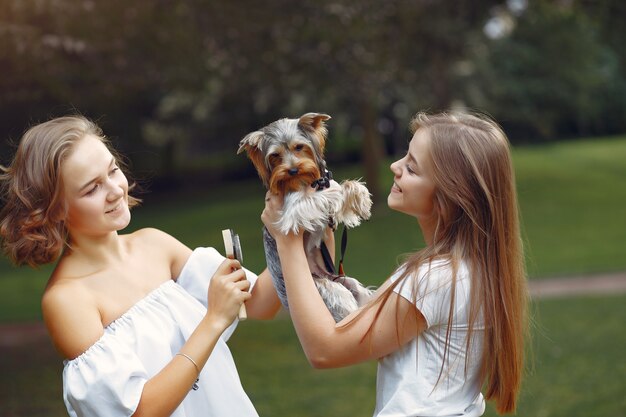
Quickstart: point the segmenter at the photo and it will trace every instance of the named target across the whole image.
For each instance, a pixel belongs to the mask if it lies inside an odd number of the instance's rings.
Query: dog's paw
[[[309,190],[290,193],[285,196],[282,215],[277,225],[280,231],[285,234],[291,231],[296,233],[303,229],[312,233],[321,230],[325,230],[328,224],[328,215],[341,210],[343,197],[342,190],[339,186],[333,187],[331,183],[331,187],[322,191],[317,191]]]
[[[371,299],[374,292],[374,288],[366,287],[361,284],[357,279],[345,276],[340,278],[339,280],[344,287],[350,291],[356,300],[357,304],[361,306],[368,302]]]
[[[343,196],[343,203],[342,208],[338,214],[338,221],[344,223],[347,227],[352,228],[358,226],[362,220],[366,220],[370,218],[371,214],[372,201],[370,193],[363,182],[352,180],[343,181],[341,185]]]

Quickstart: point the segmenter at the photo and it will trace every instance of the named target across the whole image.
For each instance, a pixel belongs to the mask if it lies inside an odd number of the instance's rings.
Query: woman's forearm
[[[207,361],[223,332],[233,321],[240,308],[242,302],[250,298],[249,290],[249,283],[245,278],[245,273],[237,260],[226,259],[218,267],[209,284],[207,300],[207,311],[194,331],[180,350],[181,355],[177,355],[156,375],[145,384],[135,416],[169,416],[180,404],[188,393]]]
[[[387,289],[387,285],[383,285],[373,297],[372,306],[363,310],[358,310],[345,317],[338,327],[322,299],[312,278],[301,242],[296,242],[286,239],[281,243],[277,242],[289,303],[290,312],[298,338],[311,365],[316,368],[334,368],[346,366],[385,356],[407,343],[425,328],[425,321],[413,303],[396,294],[392,293],[386,303],[378,296]]]
[[[275,317],[281,306],[280,300],[277,295],[273,284],[271,278],[269,271],[266,268],[262,273],[258,275],[257,281],[251,291],[251,298],[245,303],[247,311],[248,317],[252,319],[263,320],[271,319]]]
[[[321,367],[328,359],[327,355],[332,355],[332,342],[335,330],[335,322],[323,301],[315,285],[309,269],[305,253],[301,244],[293,244],[278,241],[277,246],[280,257],[290,308],[290,313],[298,336],[308,359],[312,366]]]
[[[204,367],[218,340],[225,329],[218,321],[205,317],[180,350],[181,355],[177,355],[157,374],[145,383],[138,407],[133,415],[134,417],[145,416],[157,417],[164,416],[170,416],[181,403],[189,392],[198,377],[198,371]],[[198,384],[203,384],[201,379]]]

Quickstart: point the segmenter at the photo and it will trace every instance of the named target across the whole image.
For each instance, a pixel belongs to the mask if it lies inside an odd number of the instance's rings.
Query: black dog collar
[[[326,169],[324,171],[324,176],[312,182],[311,187],[316,189],[316,191],[319,191],[330,187],[330,182],[333,178],[332,176],[332,172]]]

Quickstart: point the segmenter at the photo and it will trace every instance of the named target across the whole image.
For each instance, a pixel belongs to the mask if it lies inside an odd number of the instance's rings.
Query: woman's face
[[[388,198],[388,206],[392,209],[416,217],[423,230],[429,224],[435,221],[434,208],[434,198],[435,186],[432,178],[429,152],[430,136],[427,129],[422,128],[417,130],[410,142],[407,154],[401,159],[391,164],[391,170],[394,175],[393,183]]]
[[[87,135],[75,144],[71,153],[63,163],[61,173],[64,185],[64,195],[67,206],[66,226],[71,236],[83,235],[96,236],[104,235],[124,228],[130,223],[130,213],[128,205],[128,182],[125,176],[117,166],[115,159],[102,141],[93,135]]]

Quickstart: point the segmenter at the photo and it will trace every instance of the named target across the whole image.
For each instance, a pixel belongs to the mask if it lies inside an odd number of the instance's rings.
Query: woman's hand
[[[290,232],[287,234],[282,233],[276,226],[276,225],[280,218],[284,200],[282,195],[273,194],[268,191],[266,194],[265,203],[265,207],[261,215],[261,219],[270,234],[276,241],[278,246],[283,243],[288,244],[294,244],[302,241],[302,232],[295,234],[297,233]]]
[[[237,315],[240,307],[243,302],[251,297],[249,291],[250,283],[246,278],[245,273],[238,260],[226,259],[222,263],[217,269],[211,280],[208,291],[208,301],[207,314],[204,318],[212,321],[225,329],[231,324]]]

